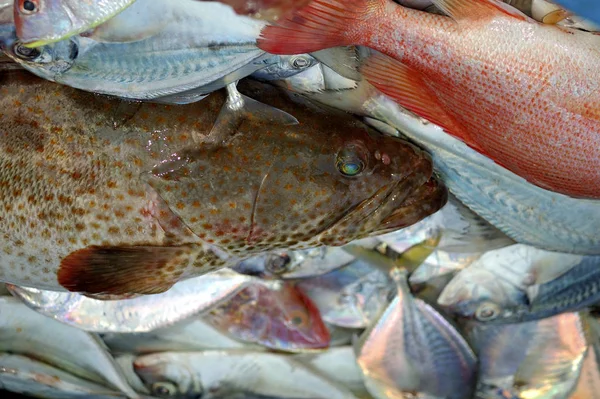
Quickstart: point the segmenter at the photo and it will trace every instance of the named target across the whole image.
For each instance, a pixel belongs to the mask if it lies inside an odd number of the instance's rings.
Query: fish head
[[[87,1],[75,0],[16,0],[14,10],[14,21],[18,37],[29,47],[36,47],[50,43],[57,42],[97,26],[130,5],[135,0],[91,0]]]
[[[526,304],[526,293],[519,289],[491,271],[481,268],[470,267],[458,273],[443,290],[438,299],[438,304],[461,316],[482,321],[490,321],[502,316],[505,309],[515,306]]]
[[[258,343],[273,349],[291,351],[328,348],[330,339],[329,332],[321,319],[319,311],[309,298],[297,289],[292,283],[285,282],[277,289],[272,289],[262,284],[258,283],[243,290],[227,303],[210,311],[207,317],[210,322],[221,330],[226,331],[243,340]]]
[[[317,114],[284,98],[276,87],[276,96],[269,97],[267,85],[255,82],[261,89],[254,92],[247,89],[240,83],[240,90],[249,97],[292,113],[300,123],[293,125],[280,125],[248,115],[225,142],[216,146],[201,142],[197,147],[177,153],[173,159],[154,168],[147,181],[186,225],[202,240],[244,257],[280,248],[298,249],[324,245],[342,245],[353,240],[410,225],[440,209],[447,199],[447,189],[440,183],[431,179],[433,170],[430,156],[406,141],[381,135],[347,114],[330,112]]]
[[[161,398],[188,399],[196,399],[202,396],[204,389],[202,383],[189,365],[185,361],[184,357],[178,358],[175,354],[160,353],[138,357],[133,364],[135,372],[153,396]]]
[[[35,48],[26,47],[21,40],[17,39],[13,29],[9,34],[5,29],[1,29],[2,33],[0,37],[0,47],[9,57],[29,71],[45,79],[54,81],[56,77],[69,70],[73,65],[79,54],[79,40],[75,37],[55,43]]]
[[[252,76],[253,77],[260,80],[267,81],[286,79],[301,73],[318,64],[318,61],[313,57],[308,54],[297,54],[299,55],[276,56],[271,59],[267,60],[268,66],[255,72]]]

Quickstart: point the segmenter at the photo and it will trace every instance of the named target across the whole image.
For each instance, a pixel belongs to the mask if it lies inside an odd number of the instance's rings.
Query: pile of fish
[[[600,9],[583,1],[491,0],[0,0],[0,389],[41,398],[315,398],[581,399],[600,396],[600,180]]]

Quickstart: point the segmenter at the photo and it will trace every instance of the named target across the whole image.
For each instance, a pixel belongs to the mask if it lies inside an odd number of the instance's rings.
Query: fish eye
[[[37,0],[26,0],[21,2],[20,9],[21,13],[26,14],[31,14],[36,13],[39,9]]]
[[[291,64],[293,68],[297,69],[301,69],[305,68],[310,64],[309,60],[305,57],[299,56],[291,58]]]
[[[484,303],[478,307],[475,313],[476,318],[481,321],[488,321],[496,319],[500,314],[501,308],[500,310],[499,306],[493,303]]]
[[[308,317],[306,313],[302,311],[293,311],[290,315],[290,320],[292,324],[296,327],[302,327],[307,325],[308,323]]]
[[[349,177],[354,177],[359,175],[363,171],[365,167],[365,163],[364,159],[354,146],[349,146],[340,151],[337,155],[336,166],[339,172],[343,175]]]
[[[177,388],[174,384],[166,382],[157,382],[151,385],[151,389],[152,393],[157,396],[162,398],[166,398],[174,396],[177,394]]]
[[[31,48],[25,47],[22,43],[18,42],[14,44],[13,49],[13,53],[19,58],[26,60],[33,60],[40,56],[41,52],[36,48]]]
[[[271,272],[276,274],[280,274],[286,272],[289,268],[291,264],[291,257],[287,254],[283,254],[279,255],[277,254],[273,254],[268,256],[266,263],[266,269]]]

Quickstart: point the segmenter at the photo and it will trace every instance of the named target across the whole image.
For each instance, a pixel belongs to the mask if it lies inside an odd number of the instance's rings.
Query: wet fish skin
[[[588,255],[600,255],[600,238],[596,232],[600,229],[600,203],[596,201],[576,199],[536,187],[447,134],[439,127],[411,114],[381,93],[365,80],[353,83],[330,70],[325,74],[326,67],[318,65],[302,73],[282,81],[277,84],[307,97],[312,101],[384,122],[400,131],[393,133],[409,139],[422,146],[432,155],[436,172],[448,186],[450,190],[462,203],[516,241],[548,250]],[[331,89],[341,84],[347,89],[342,92]],[[367,49],[361,48],[363,59],[370,53]]]
[[[14,18],[19,38],[30,47],[35,47],[67,38],[94,27],[109,19],[131,5],[136,0],[94,0],[90,1],[68,0],[15,0]]]
[[[516,306],[503,308],[498,317],[488,320],[492,323],[510,323],[523,322],[551,317],[560,313],[578,311],[600,302],[600,273],[598,269],[600,264],[600,257],[584,257],[574,266],[557,278],[551,281],[531,286],[527,288],[528,299],[527,304],[520,304]]]
[[[146,332],[170,325],[196,314],[200,313],[232,297],[243,288],[253,283],[254,278],[238,274],[230,269],[224,268],[199,277],[180,282],[164,293],[146,296],[138,296],[134,298],[109,301],[87,297],[81,294],[52,291],[9,285],[10,292],[35,311],[67,324],[83,330],[101,333],[113,332],[126,333],[137,333]]]
[[[205,351],[201,352],[166,352],[137,357],[134,362],[134,370],[152,392],[168,389],[171,396],[180,397],[189,397],[205,392],[210,393],[212,398],[238,392],[251,392],[257,394],[296,398],[335,398],[354,399],[352,393],[343,387],[320,376],[288,356],[270,353],[261,353],[245,351]]]
[[[0,281],[43,289],[102,294],[160,293],[180,280],[197,276],[267,250],[344,244],[354,239],[410,225],[443,206],[447,194],[444,186],[431,179],[432,169],[428,156],[409,143],[375,134],[346,114],[316,115],[282,97],[276,89],[256,82],[247,82],[245,93],[292,111],[303,123],[288,127],[253,118],[243,119],[237,131],[217,131],[232,134],[224,143],[203,145],[223,104],[223,93],[216,93],[201,103],[175,107],[147,104],[132,104],[57,85],[17,71],[0,75],[0,107],[7,110],[0,121],[0,130],[8,132],[0,136],[0,180],[11,182],[0,191],[0,205],[9,216],[0,221],[0,231],[11,233],[3,245]],[[364,161],[364,170],[352,179],[338,172],[352,160]],[[375,157],[377,152],[389,154],[391,162],[388,166]],[[268,123],[270,133],[263,134]],[[28,230],[32,222],[36,231]]]
[[[457,274],[451,282],[446,286],[438,299],[438,304],[464,317],[475,318],[481,321],[507,320],[514,316],[512,309],[526,307],[534,299],[531,295],[531,289],[537,285],[550,284],[554,279],[559,279],[577,266],[585,257],[577,255],[559,253],[541,250],[534,247],[518,244],[487,252],[475,262]]]
[[[109,34],[125,36],[118,42],[102,42],[94,36],[90,38],[79,36],[34,49],[26,49],[9,27],[4,27],[0,42],[0,47],[14,60],[33,73],[41,77],[87,91],[117,96],[129,99],[170,103],[186,103],[198,101],[211,92],[248,75],[255,71],[278,63],[279,57],[268,56],[256,46],[256,39],[264,23],[236,15],[227,6],[217,3],[202,3],[190,0],[175,2],[168,0],[138,0],[135,4],[117,18],[123,18],[123,24],[107,29]],[[138,13],[149,9],[158,18],[156,32],[137,32],[136,21],[148,19]],[[142,35],[141,40],[128,40],[127,35]]]
[[[432,397],[451,398],[470,398],[475,380],[476,358],[469,346],[452,325],[430,306],[419,299],[411,296],[405,273],[397,270],[393,272],[398,289],[398,294],[376,323],[365,331],[356,347],[357,360],[365,379],[365,384],[370,393],[376,398],[403,397],[404,392]]]
[[[35,358],[69,372],[74,375],[103,385],[133,397],[137,396],[127,384],[103,343],[97,336],[66,325],[39,314],[28,308],[14,297],[0,297],[0,352],[9,352]]]
[[[371,83],[420,116],[440,125],[448,132],[534,185],[577,198],[600,199],[600,138],[595,134],[600,128],[600,120],[595,116],[599,109],[600,99],[596,77],[600,71],[598,53],[599,43],[595,35],[579,31],[567,31],[539,23],[495,0],[464,1],[450,0],[435,0],[435,4],[454,18],[417,11],[394,4],[391,0],[356,0],[349,4],[336,0],[314,0],[304,9],[263,30],[258,47],[273,54],[287,54],[311,52],[334,46],[365,45],[384,53],[372,56],[361,69]],[[487,84],[492,78],[499,83],[493,89]],[[477,15],[477,23],[469,23],[471,15]],[[495,32],[499,29],[505,32],[500,39]],[[573,67],[573,56],[582,67]],[[473,52],[481,55],[475,62],[472,56]],[[499,141],[497,131],[503,131],[503,139]],[[515,99],[515,104],[507,101],[508,97]],[[549,54],[553,62],[546,62]],[[523,42],[524,35],[531,39]]]
[[[217,0],[232,7],[236,13],[243,15],[248,15],[257,18],[272,21],[278,20],[281,16],[286,15],[295,10],[301,8],[310,2],[312,0]],[[197,0],[200,1],[207,1],[205,0]]]
[[[268,81],[286,79],[304,71],[318,64],[318,62],[315,58],[308,54],[299,54],[301,55],[283,56],[277,56],[278,62],[274,63],[253,73],[251,76],[256,79],[264,81]]]
[[[126,398],[125,394],[117,392],[108,388],[75,376],[53,366],[25,356],[6,353],[0,353],[0,387],[4,390],[36,397],[63,399],[70,398],[88,398],[92,399],[113,398]]]
[[[329,346],[330,335],[322,320],[318,309],[307,296],[290,282],[283,282],[279,288],[270,289],[262,284],[254,284],[244,289],[228,301],[208,311],[203,316],[208,323],[222,331],[242,341],[260,344],[269,348],[284,351],[298,351],[314,349],[323,349]]]
[[[359,259],[339,269],[322,276],[304,279],[297,282],[297,287],[312,299],[319,310],[324,321],[337,326],[348,328],[365,328],[375,321],[380,314],[387,306],[395,290],[395,284],[384,272]]]

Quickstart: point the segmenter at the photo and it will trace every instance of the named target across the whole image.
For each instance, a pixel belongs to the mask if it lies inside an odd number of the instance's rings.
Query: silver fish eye
[[[20,42],[16,42],[13,46],[13,53],[19,58],[26,60],[33,60],[40,56],[41,52],[36,48],[29,48],[25,46]]]
[[[167,382],[157,382],[152,384],[151,389],[152,393],[157,396],[163,398],[168,398],[176,395],[178,391],[176,386],[174,384]]]
[[[36,13],[39,9],[38,5],[36,0],[27,0],[23,1],[20,8],[20,12],[24,14],[31,14]]]
[[[276,274],[280,274],[286,272],[289,268],[291,264],[291,257],[287,254],[271,254],[267,256],[266,265],[266,269],[272,273]]]
[[[494,303],[487,302],[480,305],[475,312],[475,316],[478,320],[483,321],[488,321],[496,319],[500,315],[501,311],[500,307]]]
[[[305,68],[309,66],[310,62],[306,57],[300,56],[296,56],[291,59],[291,64],[293,68],[297,69],[301,69]]]

